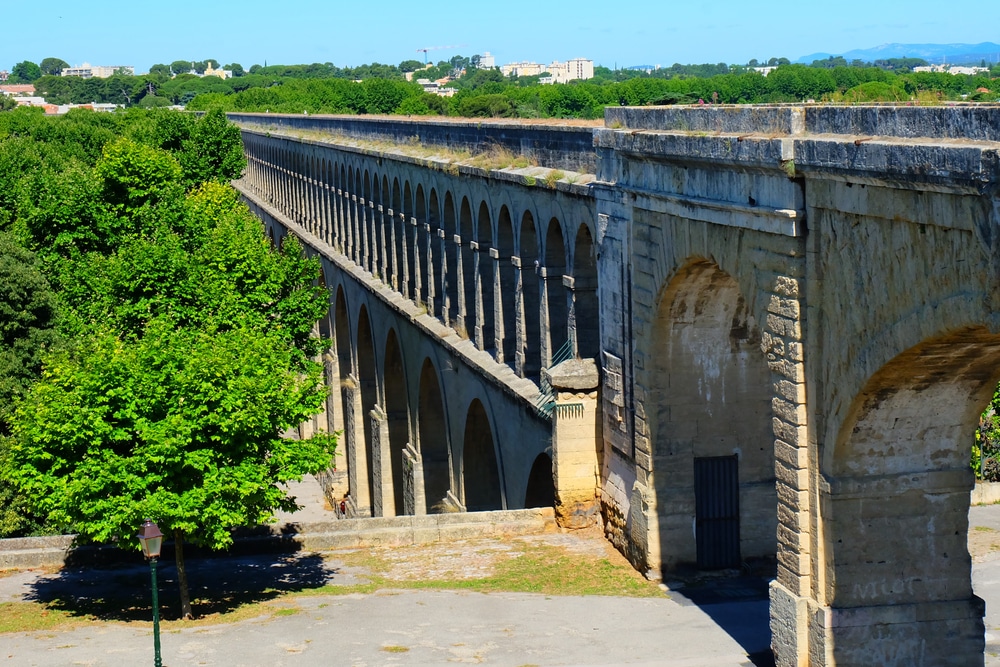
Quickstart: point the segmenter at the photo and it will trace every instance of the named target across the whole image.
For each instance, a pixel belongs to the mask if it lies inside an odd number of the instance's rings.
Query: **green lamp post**
[[[158,599],[158,590],[156,570],[158,558],[162,547],[163,534],[152,520],[146,519],[137,535],[144,555],[149,559],[151,574],[154,647],[154,667],[162,667],[160,650]]]

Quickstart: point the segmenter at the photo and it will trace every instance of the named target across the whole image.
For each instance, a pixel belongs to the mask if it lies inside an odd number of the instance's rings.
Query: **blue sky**
[[[575,0],[556,2],[509,0],[497,2],[452,2],[382,0],[378,2],[299,0],[283,2],[209,0],[201,3],[173,3],[112,0],[30,2],[6,0],[0,13],[4,27],[0,45],[0,69],[9,69],[16,61],[60,57],[71,64],[132,65],[144,72],[154,63],[212,58],[244,65],[331,62],[339,66],[424,58],[417,48],[463,44],[457,49],[431,51],[434,60],[491,51],[499,64],[517,60],[549,61],[584,56],[604,66],[713,62],[744,63],[753,58],[798,57],[820,51],[835,53],[893,42],[934,43],[1000,41],[1000,3],[954,0],[944,8],[938,0],[913,0],[902,4],[883,0],[787,3],[716,0],[712,2]]]

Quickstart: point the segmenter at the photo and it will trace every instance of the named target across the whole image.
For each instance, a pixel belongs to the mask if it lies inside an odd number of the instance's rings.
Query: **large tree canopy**
[[[282,483],[325,468],[333,458],[335,437],[322,433],[305,440],[288,440],[281,435],[321,409],[325,398],[320,365],[312,360],[328,344],[311,336],[315,323],[328,310],[326,291],[316,285],[320,266],[293,239],[276,252],[264,238],[260,224],[227,183],[244,168],[239,134],[215,111],[201,118],[170,112],[111,114],[82,112],[55,119],[19,111],[0,118],[0,163],[15,170],[0,172],[13,196],[0,199],[0,226],[10,226],[24,244],[36,249],[63,307],[60,329],[69,341],[63,346],[48,346],[44,326],[53,310],[42,274],[28,270],[32,254],[14,244],[7,253],[0,235],[0,280],[25,286],[24,294],[0,304],[0,335],[10,333],[11,344],[0,341],[0,369],[10,366],[9,383],[25,375],[24,386],[0,387],[15,397],[10,436],[0,449],[3,478],[16,485],[21,495],[0,486],[0,501],[14,509],[29,504],[50,526],[79,533],[81,539],[135,546],[134,533],[142,518],[153,518],[175,541],[183,615],[192,613],[183,566],[183,544],[189,541],[215,549],[230,545],[232,528],[271,520],[275,510],[295,508]],[[27,387],[41,366],[41,378]]]

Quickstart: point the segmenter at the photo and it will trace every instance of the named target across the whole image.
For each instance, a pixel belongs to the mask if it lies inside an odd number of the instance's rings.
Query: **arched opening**
[[[768,364],[760,348],[760,332],[734,279],[710,262],[698,261],[681,268],[665,290],[647,341],[652,361],[646,410],[649,418],[653,453],[653,480],[661,566],[666,571],[680,564],[696,564],[703,569],[738,567],[744,561],[773,558],[776,552],[777,507],[771,399],[772,385]]]
[[[477,229],[476,241],[478,245],[476,256],[478,267],[477,275],[478,285],[477,295],[481,302],[477,306],[477,345],[481,350],[492,351],[495,346],[494,313],[493,262],[489,251],[492,246],[492,227],[488,207],[484,201],[480,206]]]
[[[538,380],[541,368],[540,345],[538,268],[540,264],[539,259],[537,233],[531,212],[525,212],[521,222],[520,239],[520,249],[523,310],[523,323],[524,331],[522,376]]]
[[[390,241],[391,251],[390,263],[393,288],[402,292],[402,267],[405,260],[402,250],[402,233],[406,227],[401,227],[399,221],[402,214],[402,196],[398,177],[393,181],[391,205],[392,217],[387,216],[388,236]]]
[[[969,466],[969,451],[980,414],[996,389],[1000,364],[1000,338],[982,329],[969,329],[926,341],[898,355],[873,375],[854,399],[823,458],[822,478],[829,484],[820,494],[821,542],[817,589],[821,602],[846,621],[822,629],[837,664],[857,664],[863,650],[865,663],[892,665],[982,664],[984,629],[981,601],[973,595],[968,537],[968,516],[973,474]],[[848,622],[860,612],[863,622]]]
[[[414,273],[411,278],[419,289],[415,291],[414,298],[419,304],[427,304],[429,283],[427,275],[428,257],[427,232],[423,229],[427,221],[427,207],[425,194],[422,184],[417,185],[415,197],[415,206],[413,215],[416,220],[416,226],[412,228],[412,239],[413,243],[412,254],[414,258]]]
[[[384,377],[386,415],[392,476],[393,494],[396,516],[405,514],[403,470],[403,452],[409,440],[409,420],[405,373],[400,347],[394,330],[390,330],[386,344],[385,370]]]
[[[544,276],[542,287],[545,291],[547,310],[542,316],[547,324],[548,332],[548,358],[542,360],[546,365],[551,362],[551,358],[568,341],[568,296],[562,279],[566,269],[566,255],[561,224],[554,218],[549,221],[546,234]]]
[[[436,369],[429,358],[424,361],[421,373],[418,412],[419,445],[424,468],[424,483],[427,513],[439,512],[450,488],[448,432],[441,390]]]
[[[459,233],[462,244],[459,249],[461,269],[461,284],[460,289],[463,293],[463,311],[464,317],[462,334],[467,338],[474,338],[477,321],[476,316],[475,281],[475,264],[474,253],[470,246],[470,242],[474,239],[474,227],[473,216],[469,200],[466,196],[462,201],[459,222]]]
[[[515,366],[516,322],[515,296],[517,291],[516,278],[516,271],[512,261],[514,254],[514,232],[509,210],[504,205],[500,211],[497,224],[497,244],[498,258],[495,265],[494,278],[495,286],[494,297],[501,310],[502,331],[498,326],[497,357],[513,368]]]
[[[459,304],[457,283],[459,254],[459,248],[453,239],[458,233],[454,199],[451,193],[447,191],[444,202],[443,219],[445,236],[444,240],[445,254],[445,282],[443,310],[446,314],[445,321],[454,327],[457,321]]]
[[[402,223],[401,240],[407,280],[407,288],[404,295],[415,301],[419,298],[415,288],[415,258],[417,249],[414,245],[413,228],[410,221],[416,216],[410,183],[407,182],[404,188],[404,196],[403,203],[404,219]]]
[[[574,250],[573,283],[573,321],[578,358],[597,358],[599,354],[599,312],[597,290],[598,286],[596,249],[589,228],[585,225],[581,225],[577,234]]]
[[[360,397],[357,393],[357,388],[351,378],[354,368],[351,341],[351,330],[344,290],[339,287],[335,298],[334,317],[335,348],[339,370],[339,382],[336,389],[340,399],[343,418],[343,446],[347,463],[348,477],[348,492],[352,497],[360,515],[367,516],[371,508],[370,489],[367,477],[367,467],[364,451],[358,451],[363,445],[364,439],[358,437]]]
[[[358,251],[360,243],[360,239],[357,216],[357,205],[356,198],[358,194],[358,189],[355,179],[354,170],[349,168],[347,172],[348,177],[347,184],[347,191],[349,193],[345,195],[345,204],[348,210],[347,218],[348,220],[348,244],[349,258],[357,264],[358,258]]]
[[[430,192],[428,214],[427,246],[426,257],[429,279],[428,292],[429,298],[433,303],[428,304],[432,307],[429,313],[445,321],[446,317],[443,308],[444,300],[443,279],[444,271],[443,242],[438,233],[441,226],[441,218],[439,200],[436,190],[432,188]]]
[[[552,465],[552,461],[548,454],[542,453],[536,457],[529,474],[524,508],[532,508],[553,507],[555,503],[555,492]]]
[[[378,491],[381,487],[381,476],[377,479],[380,484],[376,485],[376,473],[373,455],[375,443],[373,438],[371,414],[378,402],[377,372],[372,332],[366,308],[362,306],[359,313],[357,341],[358,369],[358,377],[360,385],[361,409],[358,425],[363,432],[365,447],[365,456],[368,478],[368,487],[372,492],[371,505],[374,516],[382,516]]]
[[[496,453],[490,421],[483,404],[476,398],[472,403],[467,413],[463,444],[462,475],[464,490],[464,503],[468,511],[486,511],[503,509],[503,505]]]
[[[520,245],[521,269],[521,298],[523,302],[521,310],[524,323],[524,339],[521,352],[523,359],[520,376],[537,379],[542,368],[541,345],[541,337],[538,326],[539,319],[538,284],[538,234],[535,228],[535,220],[529,211],[521,219],[521,241]]]
[[[371,182],[371,193],[369,203],[367,207],[367,214],[370,219],[369,224],[371,238],[369,263],[373,274],[379,276],[385,281],[384,268],[382,261],[382,250],[384,246],[383,230],[380,224],[381,217],[379,210],[381,199],[380,181],[377,175],[373,175]]]

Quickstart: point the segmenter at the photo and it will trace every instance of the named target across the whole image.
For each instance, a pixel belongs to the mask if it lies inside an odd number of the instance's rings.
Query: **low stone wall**
[[[556,530],[553,508],[453,513],[385,518],[349,519],[318,523],[290,523],[254,529],[238,536],[228,553],[243,553],[333,549],[409,545],[461,539],[490,538],[543,533]],[[0,570],[129,561],[141,558],[137,550],[123,550],[108,546],[73,546],[74,535],[48,537],[5,539],[0,541]],[[213,553],[186,546],[185,552],[191,558]],[[164,549],[163,559],[173,558],[168,543]]]
[[[1000,503],[1000,483],[996,482],[983,482],[977,481],[971,495],[971,505],[987,505]]]
[[[932,107],[875,105],[865,106],[817,105],[716,105],[644,107],[605,107],[605,127],[614,129],[645,130],[665,132],[714,132],[781,136],[811,134],[912,138],[958,139],[969,141],[1000,142],[1000,105],[944,105]]]

